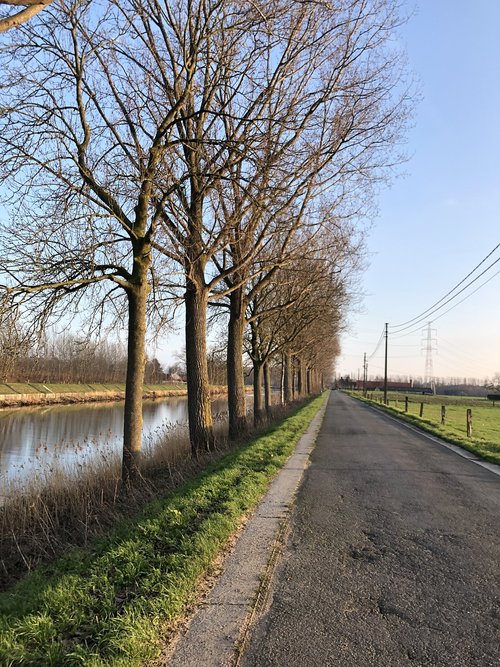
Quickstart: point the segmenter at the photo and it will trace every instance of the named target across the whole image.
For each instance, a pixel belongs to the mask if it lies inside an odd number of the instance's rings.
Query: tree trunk
[[[305,380],[304,365],[303,360],[299,358],[298,368],[297,373],[297,392],[298,398],[302,398],[304,394],[305,388]]]
[[[285,361],[284,356],[283,354],[281,359],[280,374],[280,405],[284,405],[285,404],[284,395],[284,385],[285,379],[284,381],[285,369]]]
[[[129,312],[128,331],[128,349],[124,417],[124,431],[122,469],[122,482],[128,484],[138,477],[140,473],[141,452],[142,444],[142,408],[145,362],[146,316],[146,308],[149,288],[145,276],[142,284],[136,285],[127,291]]]
[[[185,331],[186,341],[186,364],[188,399],[188,408],[189,430],[192,456],[196,458],[200,452],[213,450],[214,440],[207,358],[206,337],[206,312],[208,295],[205,286],[201,287],[188,278],[187,280],[185,297],[186,317]]]
[[[229,438],[234,441],[246,432],[248,427],[246,415],[246,405],[243,362],[243,340],[245,325],[244,300],[244,289],[242,285],[230,294],[230,313],[228,329],[227,367],[228,401],[229,425]]]
[[[268,417],[271,415],[271,376],[270,365],[267,361],[263,366],[264,386],[265,408],[266,413]]]
[[[313,369],[312,374],[313,372],[313,391],[316,395],[320,393],[320,388],[319,375],[317,371],[318,370]]]
[[[263,368],[262,362],[253,360],[253,365],[254,377],[253,381],[254,397],[254,426],[260,426],[263,422],[264,418],[263,399],[262,390]]]
[[[306,393],[309,395],[313,394],[312,393],[312,379],[311,374],[312,372],[310,368],[306,368]]]
[[[289,404],[293,399],[293,377],[292,356],[290,352],[285,352],[284,357],[284,400],[285,404]]]

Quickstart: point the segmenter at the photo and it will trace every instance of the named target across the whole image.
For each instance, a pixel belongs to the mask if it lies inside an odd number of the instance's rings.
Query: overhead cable
[[[380,337],[374,350],[371,355],[367,356],[367,361],[371,360],[376,354],[384,338],[385,332],[385,327],[384,327],[381,333]]]
[[[430,323],[433,323],[448,313],[462,303],[472,296],[484,286],[500,274],[500,270],[499,270],[482,283],[474,290],[468,294],[466,296],[439,315],[431,320],[430,319]],[[400,334],[399,335],[397,331],[395,336],[394,334],[394,338],[402,338],[413,334],[417,332],[421,331],[422,328],[420,324],[416,329],[404,334]],[[500,257],[496,262],[500,261]],[[488,270],[486,268],[485,272]]]
[[[500,256],[495,260],[490,265],[452,296],[445,300],[445,296],[437,302],[433,307],[429,308],[420,316],[409,321],[414,323],[405,326],[395,326],[391,328],[397,330],[391,332],[394,334],[398,334],[427,320],[429,321],[433,321],[439,318],[434,318],[430,320],[430,316],[437,312],[455,299],[478,280],[494,266],[500,261]],[[448,293],[449,294],[457,289],[458,285]],[[472,295],[478,290],[474,290],[471,294]],[[463,280],[458,284],[463,284]],[[494,274],[493,278],[498,274]],[[463,299],[458,303],[462,303]],[[449,312],[450,309],[444,312]],[[436,305],[440,303],[442,305]],[[440,318],[443,315],[439,315]],[[490,279],[486,281],[489,282]]]
[[[444,301],[447,297],[451,295],[471,276],[476,272],[478,268],[482,266],[488,259],[492,255],[500,248],[500,244],[497,244],[490,252],[458,283],[440,299],[420,314],[409,320],[403,323],[390,326],[390,329],[401,329],[407,325],[414,326],[417,320],[426,319],[431,311],[435,312],[433,309]],[[474,282],[490,268],[500,260],[499,258],[473,280],[468,286]],[[467,288],[466,285],[462,290],[453,296],[447,303],[457,296]]]

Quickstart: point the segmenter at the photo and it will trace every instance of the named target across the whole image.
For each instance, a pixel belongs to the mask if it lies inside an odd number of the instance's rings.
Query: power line
[[[440,304],[449,296],[454,292],[471,276],[476,272],[478,268],[484,264],[487,260],[500,246],[498,243],[486,256],[459,282],[440,299],[424,311],[419,315],[403,323],[396,325],[391,325],[391,329],[399,329],[403,330],[402,327],[409,328],[405,325],[415,326],[417,320],[428,318],[429,312],[436,308]],[[483,275],[495,264],[500,261],[500,257],[478,276],[461,290],[440,307],[442,307],[455,298],[469,286]]]
[[[478,368],[482,368],[482,364],[478,362],[470,361],[465,361],[460,358],[459,363],[462,369],[463,369],[469,374],[473,374],[478,372]],[[440,352],[441,361],[448,367],[456,367],[457,363],[457,355],[453,354],[448,354],[448,351],[445,349],[441,349]],[[481,374],[486,371],[481,370]]]
[[[391,326],[391,335],[395,335],[395,339],[409,336],[421,330],[421,322],[428,319],[428,326],[445,315],[472,296],[484,286],[500,274],[500,270],[494,273],[471,292],[433,319],[429,319],[431,315],[435,314],[441,310],[448,304],[454,301],[470,287],[475,283],[500,261],[500,256],[489,264],[485,269],[466,284],[464,284],[500,247],[500,242],[459,282],[439,300],[419,315],[399,325],[395,325]],[[381,333],[375,348],[370,356],[365,358],[364,364],[373,359],[380,347],[384,338],[386,342],[385,363],[385,382],[387,382],[387,353],[388,325],[386,324]],[[433,373],[426,367],[426,374]],[[401,333],[408,329],[413,329],[407,333]],[[463,286],[457,293],[457,288]],[[431,363],[426,362],[429,368]]]
[[[371,355],[367,357],[367,361],[371,360],[376,354],[383,340],[385,333],[385,327],[384,327],[381,333],[378,341],[374,350]]]
[[[439,315],[431,320],[432,324],[433,323],[442,317],[461,304],[465,301],[472,296],[484,286],[500,274],[500,270],[491,276],[474,290],[468,294],[466,296]],[[403,334],[399,332],[395,333],[399,335],[394,336],[396,339],[406,337],[411,335],[421,330],[421,326],[418,327],[407,333]],[[496,261],[500,261],[500,259]],[[484,270],[487,271],[488,269]],[[404,329],[400,330],[403,331]]]
[[[424,329],[423,332],[427,331],[426,332],[425,345],[426,356],[425,367],[424,382],[429,384],[434,391],[433,364],[432,353],[437,349],[433,346],[438,344],[437,343],[435,335],[436,330],[431,328],[431,322],[428,322],[427,330]]]
[[[485,285],[493,280],[496,276],[500,274],[500,269],[480,285],[474,290],[468,294],[462,299],[437,317],[431,321],[434,322],[442,317],[462,303],[472,296],[478,291]],[[496,261],[500,261],[500,259]]]
[[[500,261],[500,257],[499,257],[460,290],[436,308],[432,307],[426,310],[427,315],[418,318],[414,318],[415,322],[407,326],[394,327],[397,331],[392,331],[393,334],[398,334],[421,323],[426,320],[432,315],[440,310],[455,299],[478,280],[494,266]],[[453,306],[438,317],[432,319],[431,321],[434,321],[456,306]],[[469,295],[459,302],[460,303],[478,290],[476,289]],[[498,274],[494,274],[491,279],[497,275]],[[443,297],[438,304],[446,297]],[[456,290],[457,286],[452,291]],[[486,282],[489,282],[489,278]]]

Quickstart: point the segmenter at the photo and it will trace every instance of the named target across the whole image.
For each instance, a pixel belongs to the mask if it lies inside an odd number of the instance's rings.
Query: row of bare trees
[[[71,334],[62,333],[36,340],[26,334],[17,324],[7,317],[0,321],[0,382],[7,383],[82,383],[86,384],[99,383],[123,384],[126,378],[127,358],[126,350],[122,343],[105,339],[95,340],[83,339]],[[158,360],[154,357],[145,359],[145,382],[149,384],[162,383],[167,377]]]
[[[140,461],[146,333],[164,329],[180,302],[184,307],[190,438],[193,454],[213,448],[206,338],[208,309],[227,319],[227,373],[231,438],[238,438],[246,429],[243,360],[245,348],[253,363],[256,420],[263,414],[262,382],[274,358],[284,359],[284,383],[290,384],[292,359],[299,360],[301,391],[313,386],[334,358],[350,277],[359,257],[356,222],[371,209],[374,188],[398,160],[398,143],[408,115],[409,95],[393,36],[399,18],[394,0],[274,0],[119,0],[62,0],[7,35],[0,52],[0,169],[12,222],[2,225],[3,254],[0,262],[5,309],[42,328],[57,317],[77,316],[90,332],[126,325],[128,342],[123,475],[126,481],[137,473]]]

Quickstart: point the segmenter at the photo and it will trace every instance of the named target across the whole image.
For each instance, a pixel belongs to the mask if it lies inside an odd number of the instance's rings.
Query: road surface
[[[402,667],[406,666],[485,667],[500,665],[500,477],[339,392],[332,392],[322,427],[291,518],[290,531],[283,556],[272,581],[268,606],[254,627],[239,663],[244,667]]]

